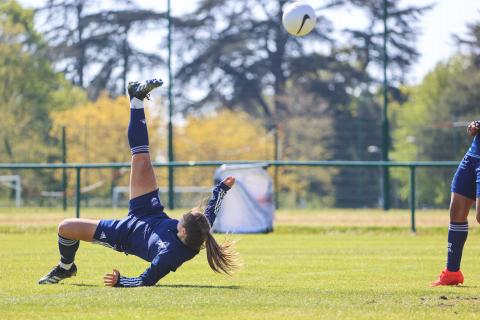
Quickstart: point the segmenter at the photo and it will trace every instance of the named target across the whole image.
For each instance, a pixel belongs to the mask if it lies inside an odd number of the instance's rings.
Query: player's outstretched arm
[[[480,130],[480,121],[474,121],[470,123],[467,128],[467,134],[472,137],[478,134]]]
[[[217,185],[212,191],[212,195],[210,199],[204,212],[205,215],[209,221],[211,226],[212,226],[216,218],[216,216],[219,210],[224,197],[227,191],[231,189],[235,182],[235,177],[229,176]]]
[[[155,285],[159,280],[165,276],[171,271],[174,271],[183,263],[177,260],[173,252],[169,252],[157,255],[153,260],[150,267],[138,277],[123,277],[117,269],[113,269],[112,273],[107,273],[104,277],[104,282],[105,286],[118,287],[128,287],[151,286]]]

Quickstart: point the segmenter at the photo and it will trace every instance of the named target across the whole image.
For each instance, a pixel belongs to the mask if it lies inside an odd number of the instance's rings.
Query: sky
[[[466,24],[471,22],[480,21],[480,0],[400,0],[402,5],[415,5],[419,6],[435,4],[433,9],[424,14],[419,25],[422,32],[418,39],[417,47],[421,55],[419,60],[412,69],[406,81],[412,84],[419,83],[426,74],[433,69],[438,62],[445,60],[456,52],[457,49],[452,37],[453,34],[461,35],[466,33]],[[348,21],[351,24],[360,24],[362,19],[354,20],[358,19],[348,11],[336,11],[331,17],[335,24],[341,26]],[[175,1],[171,1],[173,15],[178,15],[190,11],[198,0],[193,0]],[[149,0],[136,0],[144,8],[150,8],[160,11],[165,10],[167,1]],[[26,6],[37,6],[46,0],[19,0],[20,3]],[[314,4],[316,0],[304,0],[304,2]],[[102,4],[106,4],[111,3],[111,1],[102,1]]]
[[[421,27],[424,34],[419,37],[417,46],[422,56],[412,71],[413,82],[419,82],[425,74],[432,70],[438,62],[446,59],[456,52],[456,47],[451,34],[464,35],[467,30],[467,24],[480,20],[480,1],[476,0],[438,0],[434,1],[430,0],[403,0],[402,3],[420,5],[427,5],[432,3],[436,3],[435,7],[422,18]]]

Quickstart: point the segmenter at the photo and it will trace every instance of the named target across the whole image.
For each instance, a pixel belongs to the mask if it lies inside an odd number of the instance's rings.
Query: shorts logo
[[[106,239],[106,236],[104,232],[102,231],[100,236],[100,240],[105,239]]]
[[[157,207],[161,204],[160,203],[157,197],[153,197],[151,200],[151,203],[152,207]]]

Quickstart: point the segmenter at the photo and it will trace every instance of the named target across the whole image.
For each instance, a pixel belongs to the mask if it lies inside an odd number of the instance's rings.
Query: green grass
[[[62,212],[42,210],[23,211],[2,209],[0,215],[4,222],[0,227],[0,319],[241,319],[453,319],[476,318],[480,305],[480,274],[477,269],[480,264],[480,231],[474,226],[464,252],[463,269],[466,276],[465,286],[449,288],[428,288],[429,283],[434,280],[444,265],[446,242],[446,228],[419,226],[418,235],[412,235],[407,226],[329,225],[277,225],[275,233],[262,235],[229,235],[234,239],[239,239],[238,249],[244,261],[244,269],[233,277],[217,275],[210,270],[203,253],[160,281],[157,286],[128,289],[102,287],[102,275],[115,266],[125,275],[137,276],[149,265],[137,257],[125,255],[103,247],[83,242],[77,255],[78,275],[58,285],[40,286],[35,283],[58,261],[54,223],[27,223],[29,217],[45,214],[61,219],[65,216]],[[285,215],[316,215],[312,212],[279,212]],[[84,215],[106,214],[108,211],[91,211]],[[356,211],[351,211],[345,215],[354,215]],[[370,212],[373,219],[378,212]],[[223,239],[224,235],[217,235],[217,239]],[[9,215],[13,222],[6,222]],[[330,216],[339,212],[331,211]],[[22,218],[15,221],[14,216]]]

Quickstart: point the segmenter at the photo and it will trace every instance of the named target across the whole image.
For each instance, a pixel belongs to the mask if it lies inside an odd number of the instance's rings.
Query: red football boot
[[[445,268],[439,276],[439,277],[436,281],[432,282],[430,286],[432,287],[449,285],[453,286],[454,285],[463,284],[464,280],[464,277],[461,271],[459,270],[455,272],[450,271]]]

